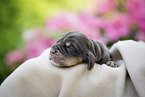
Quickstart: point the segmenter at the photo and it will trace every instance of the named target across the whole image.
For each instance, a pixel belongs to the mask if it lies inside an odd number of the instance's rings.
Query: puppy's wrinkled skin
[[[55,65],[61,67],[67,67],[79,64],[80,63],[88,63],[88,70],[91,70],[93,67],[95,63],[97,63],[101,64],[106,63],[111,60],[109,52],[106,46],[105,46],[101,43],[97,41],[92,40],[92,39],[87,37],[87,36],[80,32],[74,31],[75,32],[70,32],[66,33],[61,37],[58,40],[55,45],[52,46],[50,53],[50,59],[53,63]]]

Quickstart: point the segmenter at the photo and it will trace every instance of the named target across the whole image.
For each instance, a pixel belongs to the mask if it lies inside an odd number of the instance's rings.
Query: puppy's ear
[[[95,56],[90,52],[88,52],[88,70],[90,70],[94,67],[95,61]]]

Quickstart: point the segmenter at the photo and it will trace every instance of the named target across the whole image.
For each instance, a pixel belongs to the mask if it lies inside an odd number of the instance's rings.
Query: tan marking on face
[[[71,66],[76,65],[80,63],[82,63],[82,59],[80,58],[67,58],[64,60],[52,60],[51,58],[51,61],[54,65],[62,67],[60,66]]]
[[[66,42],[65,44],[67,47],[71,45],[71,43],[70,42]]]
[[[65,59],[65,63],[67,67],[68,66],[77,65],[77,64],[82,62],[82,59],[80,58],[69,58]]]

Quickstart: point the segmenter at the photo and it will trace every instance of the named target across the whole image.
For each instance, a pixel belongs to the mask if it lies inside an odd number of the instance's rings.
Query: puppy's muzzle
[[[50,59],[54,59],[53,60],[57,59],[62,60],[63,58],[59,50],[55,49],[52,48],[50,51]]]
[[[58,50],[51,49],[50,53],[52,54],[50,55],[55,55],[58,51]]]

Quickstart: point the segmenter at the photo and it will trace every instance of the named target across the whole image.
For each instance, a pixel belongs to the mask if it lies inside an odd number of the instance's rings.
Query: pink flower
[[[128,9],[128,13],[130,17],[130,20],[131,18],[133,22],[134,20],[134,23],[138,25],[138,26],[141,30],[145,31],[145,0],[127,0],[126,5],[127,11]]]
[[[93,15],[88,13],[82,13],[78,15],[79,21],[81,24],[81,25],[79,26],[84,25],[89,28],[92,29],[96,29],[97,24],[97,20],[96,16]]]
[[[54,44],[54,41],[55,40],[46,38],[42,38],[34,41],[29,42],[26,46],[26,52],[27,58],[25,59],[27,59],[39,56],[43,51],[53,45],[51,44]]]
[[[47,21],[46,25],[46,29],[48,29],[50,33],[53,32],[59,31],[60,32],[76,31],[79,31],[94,39],[100,39],[100,36],[97,28],[96,27],[95,22],[96,24],[95,17],[93,15],[86,13],[82,13],[78,15],[73,13],[64,13],[66,14],[62,14],[57,16],[53,18],[51,18]]]
[[[21,62],[24,58],[24,56],[22,52],[18,50],[13,50],[15,51],[11,51],[6,55],[5,59],[5,63],[8,65],[12,65],[16,63]]]
[[[31,30],[27,30],[23,32],[23,39],[25,42],[29,42],[40,38],[41,37],[43,37],[43,32],[42,34],[43,30],[41,29],[33,29]]]
[[[104,22],[100,25],[100,29],[101,28],[104,30],[105,36],[108,40],[109,41],[115,41],[122,37],[129,35],[130,31],[128,30],[130,30],[129,19],[126,15],[121,14],[117,14],[111,18],[113,18],[113,20],[106,20],[108,19],[102,21]]]
[[[49,19],[46,23],[46,28],[50,30],[59,31],[68,30],[74,28],[78,26],[77,24],[78,22],[78,18],[76,14],[72,13],[61,13],[63,14],[59,14],[59,15]]]
[[[101,38],[99,31],[99,29],[97,27],[97,18],[90,14],[86,13],[83,13],[78,16],[79,20],[79,27],[78,25],[76,29],[81,32],[85,34],[89,37],[96,40],[100,40]]]
[[[136,36],[135,38],[138,40],[144,40],[145,42],[145,32],[143,31],[139,31]]]
[[[96,12],[99,13],[105,13],[115,9],[117,6],[117,2],[116,4],[115,0],[105,0],[97,2],[96,7]]]

